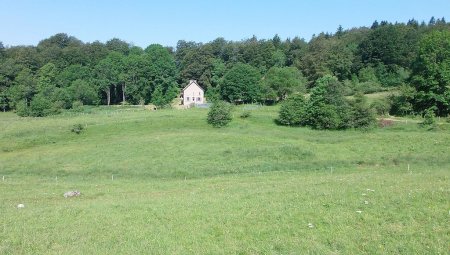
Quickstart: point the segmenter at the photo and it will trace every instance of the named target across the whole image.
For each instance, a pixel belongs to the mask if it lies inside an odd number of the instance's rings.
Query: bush
[[[232,112],[232,106],[229,104],[225,102],[221,101],[216,101],[211,107],[209,111],[207,116],[207,120],[208,124],[210,124],[214,127],[222,127],[227,125],[232,119],[231,110]]]
[[[25,117],[30,115],[29,111],[29,107],[27,106],[25,102],[21,102],[16,104],[16,113],[18,116]]]
[[[435,114],[433,109],[431,108],[430,108],[426,110],[425,111],[423,116],[424,120],[421,124],[425,126],[432,126],[436,125]]]
[[[84,128],[82,124],[76,124],[72,126],[71,131],[72,132],[78,134],[80,134],[83,130]]]
[[[353,100],[347,100],[342,93],[342,85],[335,77],[329,76],[325,76],[317,80],[317,86],[312,90],[311,95],[307,102],[303,96],[298,96],[291,98],[284,102],[280,109],[278,123],[285,125],[292,125],[309,126],[314,129],[335,129],[358,128],[368,128],[374,126],[376,120],[372,109],[367,106],[366,99],[362,93],[356,93]]]
[[[362,92],[367,94],[369,93],[373,93],[383,91],[382,85],[376,82],[370,81],[366,81],[368,82],[362,82],[358,84],[357,89]]]
[[[247,111],[245,111],[241,113],[240,118],[247,118],[251,116],[251,112]]]
[[[52,103],[46,98],[42,95],[37,94],[32,100],[30,104],[29,115],[35,117],[43,117],[52,114],[53,110],[52,109]]]
[[[308,114],[308,125],[315,129],[339,129],[343,123],[338,113],[337,108],[333,105],[324,104],[317,107],[310,107]]]
[[[77,100],[73,102],[72,105],[72,111],[77,112],[81,112],[83,109],[83,102],[79,100]]]
[[[367,101],[366,97],[362,94],[361,93],[357,93],[354,97],[354,101],[351,102],[351,126],[349,127],[358,128],[370,128],[374,126],[376,122],[375,114],[372,108],[371,108],[367,105]]]
[[[300,125],[304,123],[305,115],[305,111],[306,105],[304,96],[300,95],[296,95],[294,96],[289,98],[285,101],[282,104],[279,113],[279,117],[277,121],[281,124],[284,125]]]
[[[376,113],[377,114],[383,116],[387,115],[389,113],[391,106],[389,101],[381,99],[374,101],[370,106]]]

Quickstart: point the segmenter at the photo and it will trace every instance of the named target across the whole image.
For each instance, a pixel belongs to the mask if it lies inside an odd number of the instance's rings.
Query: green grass
[[[276,126],[273,121],[277,114],[277,107],[262,107],[251,111],[251,118],[239,118],[242,108],[236,109],[231,126],[221,129],[214,129],[206,124],[206,109],[146,111],[139,108],[102,107],[86,109],[86,113],[71,113],[45,118],[20,118],[11,113],[0,113],[0,176],[5,176],[5,181],[0,181],[0,254],[284,254],[447,254],[450,248],[450,134],[446,128],[428,131],[414,123],[398,123],[392,127],[367,131],[324,131]],[[63,192],[74,189],[80,190],[83,196],[64,200]],[[77,123],[86,127],[79,136],[69,130]],[[16,209],[18,203],[26,204],[24,209]]]

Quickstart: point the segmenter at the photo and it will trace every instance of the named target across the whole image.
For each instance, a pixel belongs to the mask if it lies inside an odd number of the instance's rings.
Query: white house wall
[[[195,83],[191,83],[188,87],[184,89],[183,94],[183,105],[199,104],[203,104],[204,102],[204,93],[202,89],[197,85]]]

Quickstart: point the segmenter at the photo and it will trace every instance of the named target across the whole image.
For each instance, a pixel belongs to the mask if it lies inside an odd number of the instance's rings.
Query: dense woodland
[[[277,35],[268,40],[253,37],[242,41],[228,41],[221,37],[207,43],[200,43],[180,40],[175,49],[154,44],[143,49],[116,38],[103,43],[98,41],[85,43],[72,36],[62,33],[43,40],[36,46],[5,46],[0,41],[0,108],[4,111],[15,110],[20,116],[43,116],[57,113],[65,109],[78,109],[81,105],[145,104],[152,103],[158,106],[168,106],[190,79],[196,79],[205,90],[208,101],[223,100],[235,103],[253,103],[274,104],[289,98],[296,98],[292,94],[312,93],[311,100],[319,100],[316,106],[320,108],[324,97],[332,95],[344,96],[390,90],[396,95],[372,105],[378,112],[400,115],[422,114],[427,111],[443,117],[450,113],[450,26],[444,18],[432,19],[427,23],[410,20],[406,23],[374,22],[371,27],[345,29],[339,26],[335,33],[319,33],[308,42],[298,37],[282,40]],[[329,98],[329,102],[339,105],[339,99]],[[360,103],[364,100],[357,96],[353,104]]]

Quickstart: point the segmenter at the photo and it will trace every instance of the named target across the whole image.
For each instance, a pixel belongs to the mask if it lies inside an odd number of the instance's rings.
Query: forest
[[[375,21],[371,26],[345,29],[340,25],[334,33],[318,33],[308,42],[298,37],[282,40],[277,34],[271,39],[260,39],[255,36],[239,41],[228,41],[221,37],[207,43],[179,40],[175,48],[152,44],[144,49],[117,38],[105,42],[85,42],[64,33],[59,33],[41,41],[35,46],[4,46],[0,41],[0,108],[4,111],[14,111],[21,116],[44,116],[58,113],[66,109],[76,110],[83,105],[140,104],[152,104],[163,107],[169,106],[189,80],[196,79],[205,90],[208,101],[223,100],[233,103],[249,103],[276,104],[295,94],[306,94],[332,83],[331,93],[339,92],[343,96],[356,95],[392,90],[392,96],[374,103],[371,107],[379,113],[390,113],[396,115],[421,115],[427,112],[437,116],[447,116],[450,112],[450,24],[443,18],[432,18],[426,23],[412,19],[405,23],[382,21]]]

